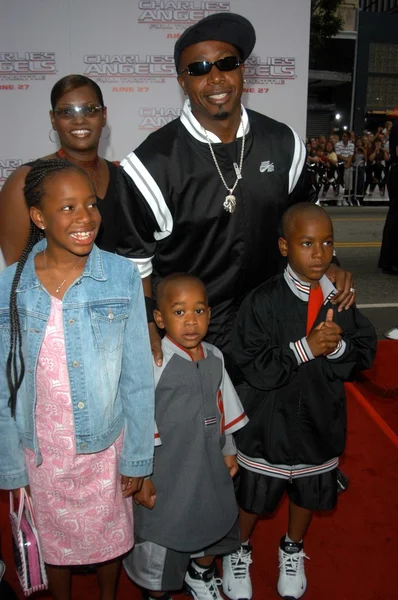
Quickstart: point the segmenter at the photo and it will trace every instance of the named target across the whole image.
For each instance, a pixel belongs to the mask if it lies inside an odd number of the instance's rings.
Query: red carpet
[[[315,517],[306,540],[306,552],[311,559],[305,562],[309,584],[304,599],[309,600],[389,600],[396,597],[398,588],[398,553],[396,541],[398,537],[398,451],[391,441],[364,409],[348,386],[348,414],[349,420],[347,448],[342,467],[350,480],[349,490],[341,496],[338,507],[334,514]],[[276,600],[277,550],[279,539],[286,529],[286,504],[283,504],[273,519],[261,521],[253,536],[254,558],[252,573],[255,600]],[[6,579],[18,590],[20,600],[25,597],[20,593],[14,570],[8,520],[8,498],[6,493],[0,492],[0,529],[3,542],[3,551],[7,565]],[[74,579],[73,600],[93,600],[99,597],[94,575],[76,575]],[[120,584],[118,600],[137,600],[141,598],[140,594],[123,573]],[[31,597],[40,600],[51,597],[47,594],[37,594]],[[185,595],[174,595],[175,600],[182,600]]]
[[[394,433],[396,437],[396,442],[398,445],[398,341],[385,340],[378,342],[378,348],[376,358],[372,368],[361,373],[355,386],[365,398],[362,402],[366,410],[371,414],[372,410],[377,412],[379,416],[374,415],[379,421],[380,426],[384,429],[389,427]],[[393,434],[390,439],[394,440]]]
[[[358,382],[354,385],[366,399],[370,406],[374,409],[398,437],[398,395],[387,397],[378,395],[368,389],[368,387],[362,382]]]
[[[386,340],[378,341],[377,355],[372,368],[361,373],[360,379],[365,389],[380,397],[391,398],[398,396],[398,341]]]

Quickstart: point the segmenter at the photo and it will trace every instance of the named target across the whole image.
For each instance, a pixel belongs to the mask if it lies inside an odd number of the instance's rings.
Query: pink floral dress
[[[36,376],[37,386],[36,422],[38,442],[43,459],[42,464],[37,467],[34,452],[25,450],[28,473],[37,526],[45,562],[54,565],[75,565],[99,563],[113,559],[129,551],[133,545],[133,511],[131,498],[123,499],[121,491],[121,479],[118,469],[118,460],[122,443],[122,435],[106,450],[92,454],[76,454],[75,448],[73,415],[65,351],[61,301],[53,297],[50,315],[39,357]]]

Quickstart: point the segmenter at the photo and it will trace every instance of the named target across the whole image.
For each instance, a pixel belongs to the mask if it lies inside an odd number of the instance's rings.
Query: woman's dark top
[[[116,210],[117,188],[118,174],[119,168],[113,163],[106,160],[109,171],[109,184],[104,198],[102,199],[97,197],[98,203],[98,208],[102,218],[100,228],[96,240],[96,244],[100,249],[115,253],[118,231],[116,221]]]

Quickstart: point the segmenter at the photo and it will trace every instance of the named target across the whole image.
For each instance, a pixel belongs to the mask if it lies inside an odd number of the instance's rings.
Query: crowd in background
[[[380,125],[375,132],[365,131],[362,135],[358,135],[353,131],[344,131],[340,137],[336,132],[327,137],[324,135],[308,138],[306,143],[307,153],[307,163],[312,175],[313,183],[321,198],[325,198],[328,191],[331,187],[337,205],[362,205],[365,198],[370,200],[377,186],[382,199],[385,195],[386,177],[391,164],[389,149],[389,136],[393,121],[386,121],[384,125]],[[341,187],[344,191],[342,198],[340,195]]]

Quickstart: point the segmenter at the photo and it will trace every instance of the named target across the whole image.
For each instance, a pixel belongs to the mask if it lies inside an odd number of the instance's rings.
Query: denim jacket
[[[119,462],[120,473],[131,477],[149,475],[152,471],[154,444],[154,390],[152,361],[141,280],[137,269],[130,260],[100,250],[94,246],[82,274],[70,285],[63,298],[63,320],[67,363],[70,385],[75,433],[76,453],[81,454],[98,452],[110,446],[124,429],[124,440]],[[42,462],[35,424],[36,390],[36,373],[38,358],[51,308],[51,298],[36,276],[33,257],[47,245],[44,239],[33,248],[24,267],[17,289],[17,303],[20,318],[25,375],[17,397],[16,419],[12,418],[8,405],[9,395],[6,374],[6,362],[10,345],[9,295],[16,265],[12,265],[0,274],[0,489],[14,489],[28,484],[24,453],[24,447],[35,451],[38,465]]]

